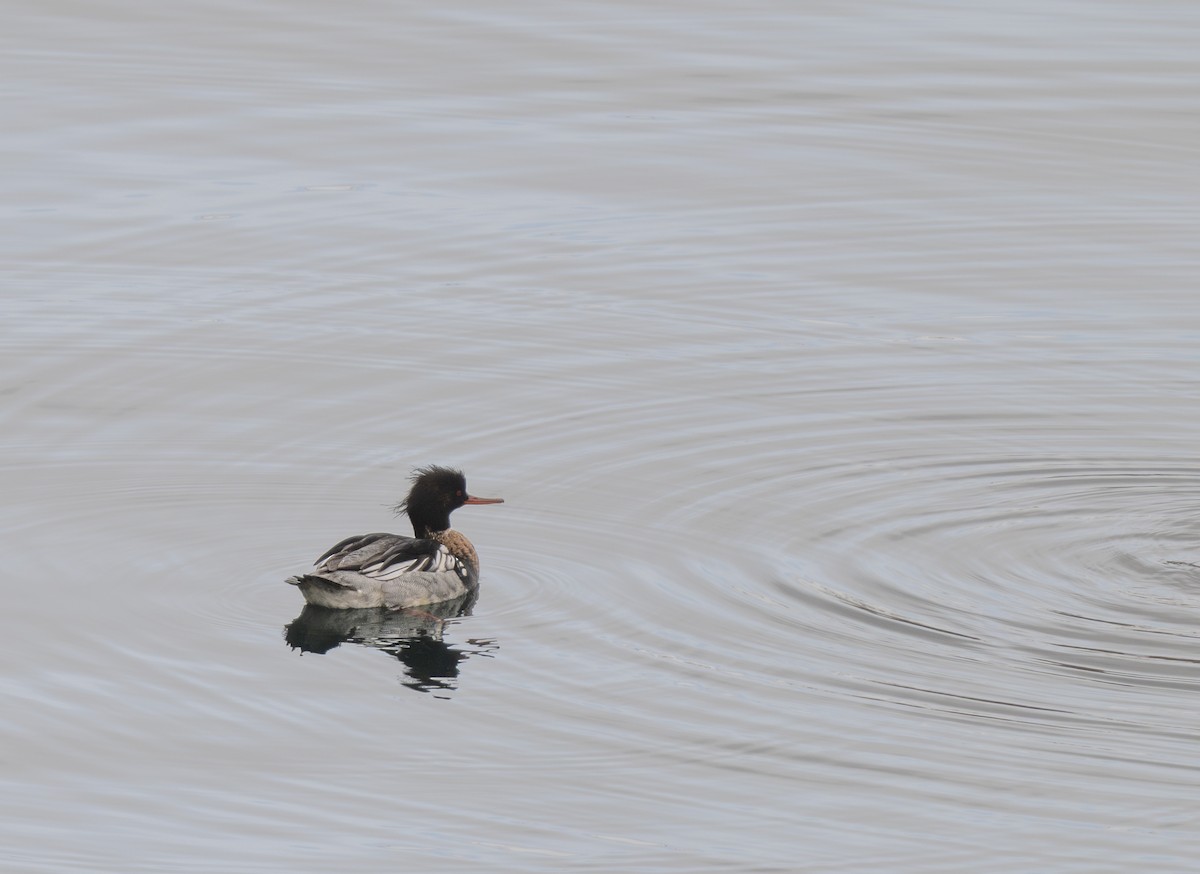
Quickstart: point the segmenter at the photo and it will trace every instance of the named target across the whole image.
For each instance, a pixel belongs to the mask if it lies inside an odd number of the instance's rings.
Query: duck
[[[397,610],[449,601],[477,590],[480,566],[477,552],[466,536],[450,527],[449,515],[461,506],[504,503],[502,498],[481,498],[468,494],[463,471],[434,465],[414,470],[408,496],[395,507],[397,514],[406,513],[413,527],[414,537],[383,532],[351,536],[335,544],[316,560],[312,571],[288,578],[287,583],[297,586],[308,604],[331,609],[385,608]]]

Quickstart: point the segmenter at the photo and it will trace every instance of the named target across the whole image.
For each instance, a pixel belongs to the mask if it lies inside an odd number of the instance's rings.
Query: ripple
[[[1185,522],[1200,490],[1200,470],[1190,458],[1142,460],[1106,457],[1038,459],[908,460],[848,477],[817,475],[826,494],[849,485],[854,493],[853,518],[826,528],[808,557],[779,583],[776,591],[811,616],[800,622],[836,659],[822,680],[834,691],[922,709],[954,720],[966,716],[1023,726],[1100,727],[1109,733],[1178,740],[1189,731],[1190,716],[1176,708],[1146,707],[1145,696],[1157,689],[1193,693],[1200,684],[1194,654],[1198,636],[1190,619],[1200,605],[1200,591],[1185,565],[1171,565],[1193,545]],[[895,512],[896,479],[904,481],[905,511]],[[791,622],[768,623],[787,630]]]

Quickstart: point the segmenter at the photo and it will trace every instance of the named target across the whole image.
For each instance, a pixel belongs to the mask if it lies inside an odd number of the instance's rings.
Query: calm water
[[[77,4],[51,0],[6,15],[3,66],[3,469],[7,602],[0,624],[0,868],[5,871],[996,872],[1193,871],[1200,852],[1200,462],[1197,184],[1200,6],[1175,2],[845,3],[320,3]],[[406,526],[389,514],[415,464],[460,464],[473,490],[507,502],[455,514],[483,556],[480,598],[431,617],[313,614],[283,581],[344,535]]]

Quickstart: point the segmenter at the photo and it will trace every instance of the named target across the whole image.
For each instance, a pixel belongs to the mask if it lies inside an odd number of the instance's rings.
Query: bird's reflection
[[[296,618],[284,628],[284,638],[288,645],[305,653],[324,654],[346,642],[372,647],[390,654],[403,664],[407,678],[403,685],[424,692],[448,691],[456,688],[460,665],[469,655],[488,655],[497,648],[493,640],[467,640],[472,649],[453,648],[444,641],[443,634],[447,620],[469,615],[476,597],[472,593],[461,598],[427,606],[394,611],[382,608],[357,610],[329,609],[307,605]]]

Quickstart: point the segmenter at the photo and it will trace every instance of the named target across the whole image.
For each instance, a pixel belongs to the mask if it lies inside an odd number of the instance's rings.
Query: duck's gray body
[[[286,581],[298,587],[309,604],[336,609],[386,608],[400,609],[438,603],[461,597],[476,590],[479,577],[479,557],[467,537],[449,527],[449,513],[463,504],[502,503],[501,499],[476,498],[468,495],[462,473],[445,468],[433,467],[417,470],[411,492],[398,509],[407,512],[413,524],[415,537],[384,533],[354,536],[341,541],[317,559],[312,572],[291,577]]]
[[[406,574],[402,579],[395,581],[380,581],[356,572],[334,572],[321,575],[303,575],[290,578],[288,582],[298,586],[306,601],[316,606],[338,609],[382,608],[397,609],[434,604],[462,597],[475,589],[446,574],[419,572]]]
[[[349,609],[384,607],[395,609],[432,604],[460,597],[474,590],[478,582],[478,565],[474,550],[463,535],[450,529],[425,538],[379,533],[352,537],[339,543],[319,559],[313,572],[289,578],[288,582],[298,586],[308,603],[328,608]]]

